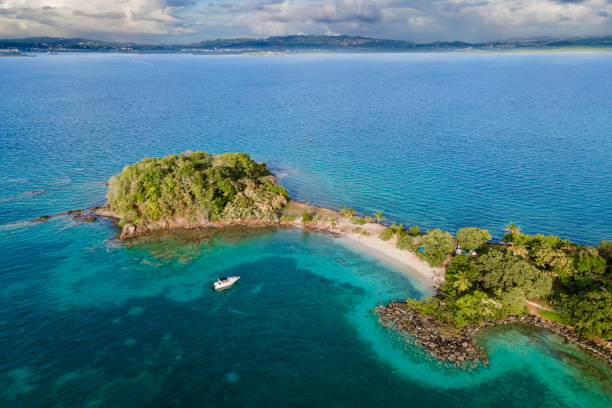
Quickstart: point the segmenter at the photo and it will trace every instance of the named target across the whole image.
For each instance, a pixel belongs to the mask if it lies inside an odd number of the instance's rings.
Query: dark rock
[[[126,224],[123,228],[121,233],[119,238],[123,240],[133,238],[137,233],[137,227],[132,224]]]
[[[45,221],[51,218],[51,216],[47,215],[39,217],[38,217],[30,221],[34,222],[38,222]]]
[[[573,342],[585,349],[605,358],[608,362],[612,363],[612,349],[610,344],[601,344],[578,336],[573,329],[555,322],[542,319],[535,315],[511,316],[503,320],[491,321],[486,321],[459,329],[449,323],[440,321],[431,316],[421,315],[418,309],[410,307],[404,302],[391,302],[386,306],[379,306],[375,310],[383,324],[394,329],[404,331],[414,338],[414,343],[421,346],[431,355],[441,361],[451,362],[465,367],[476,368],[479,362],[487,366],[489,362],[482,346],[478,345],[475,338],[476,334],[484,328],[499,325],[524,323],[549,330],[561,336],[564,340]]]

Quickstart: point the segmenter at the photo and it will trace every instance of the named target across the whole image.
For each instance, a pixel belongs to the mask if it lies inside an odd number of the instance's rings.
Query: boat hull
[[[217,281],[213,283],[212,288],[217,291],[219,291],[233,287],[235,284],[240,278],[241,277],[230,277],[227,282],[225,281]]]

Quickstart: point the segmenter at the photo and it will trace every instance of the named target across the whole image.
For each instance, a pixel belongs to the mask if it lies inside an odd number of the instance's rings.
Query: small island
[[[188,151],[181,154],[158,158],[147,158],[127,167],[108,181],[108,203],[105,207],[65,212],[85,221],[93,221],[96,216],[111,217],[123,228],[119,238],[126,240],[163,230],[241,226],[256,227],[266,226],[304,228],[336,234],[349,244],[391,264],[420,281],[432,296],[422,300],[408,299],[377,307],[375,311],[383,325],[406,333],[408,338],[437,359],[463,366],[487,363],[487,356],[474,337],[483,327],[521,322],[545,328],[612,362],[612,241],[603,241],[595,247],[576,244],[556,236],[526,235],[513,223],[508,224],[503,241],[495,242],[488,231],[474,227],[460,228],[455,235],[437,228],[423,231],[417,226],[406,227],[395,223],[384,225],[385,216],[380,211],[370,215],[360,215],[353,208],[343,207],[338,211],[309,205],[291,200],[288,191],[278,183],[264,163],[255,162],[245,153],[212,154],[200,151]],[[36,220],[43,221],[51,217],[45,216]]]
[[[286,189],[276,183],[275,178],[264,164],[255,162],[246,153],[229,153],[216,155],[203,152],[188,151],[178,155],[172,155],[161,158],[146,158],[137,163],[125,167],[122,172],[112,177],[108,183],[108,206],[97,213],[116,218],[123,229],[121,238],[126,239],[161,229],[190,228],[240,223],[264,223],[277,222],[279,211],[289,202],[289,195]]]

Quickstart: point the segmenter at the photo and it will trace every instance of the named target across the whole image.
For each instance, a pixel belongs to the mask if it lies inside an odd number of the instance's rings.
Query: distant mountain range
[[[562,48],[612,48],[612,36],[583,38],[514,40],[474,43],[460,41],[419,43],[409,41],[382,39],[346,35],[334,36],[308,35],[296,35],[258,39],[253,38],[219,39],[181,45],[124,43],[75,38],[40,37],[19,39],[0,39],[0,52],[18,51],[23,52],[71,51],[165,53],[202,53],[229,54],[259,52],[393,52],[475,50],[549,49]]]

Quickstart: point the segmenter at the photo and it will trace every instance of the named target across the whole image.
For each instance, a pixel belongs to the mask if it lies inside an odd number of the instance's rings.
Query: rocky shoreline
[[[150,223],[146,225],[139,225],[127,224],[123,226],[122,231],[119,237],[122,240],[128,240],[143,236],[149,235],[159,231],[180,230],[200,229],[207,228],[222,228],[243,226],[248,227],[294,226],[299,225],[299,223],[292,221],[260,220],[239,220],[225,221],[221,220],[213,221],[208,220],[202,221],[194,221],[179,217]],[[96,216],[118,220],[119,216],[106,207],[103,207],[96,210]],[[320,229],[313,225],[304,225],[304,227],[314,229]]]
[[[422,346],[426,352],[438,360],[453,363],[460,366],[470,366],[481,363],[487,365],[489,362],[483,347],[476,343],[476,334],[486,327],[509,324],[523,323],[548,330],[560,336],[565,340],[576,344],[582,348],[606,360],[612,365],[612,347],[610,343],[601,343],[578,336],[572,328],[531,314],[522,316],[510,316],[503,320],[489,320],[474,326],[467,326],[460,329],[449,323],[442,322],[432,316],[423,315],[415,308],[409,306],[404,302],[390,302],[389,304],[377,307],[374,311],[379,317],[379,321],[385,326],[406,333],[414,339],[416,344]]]

